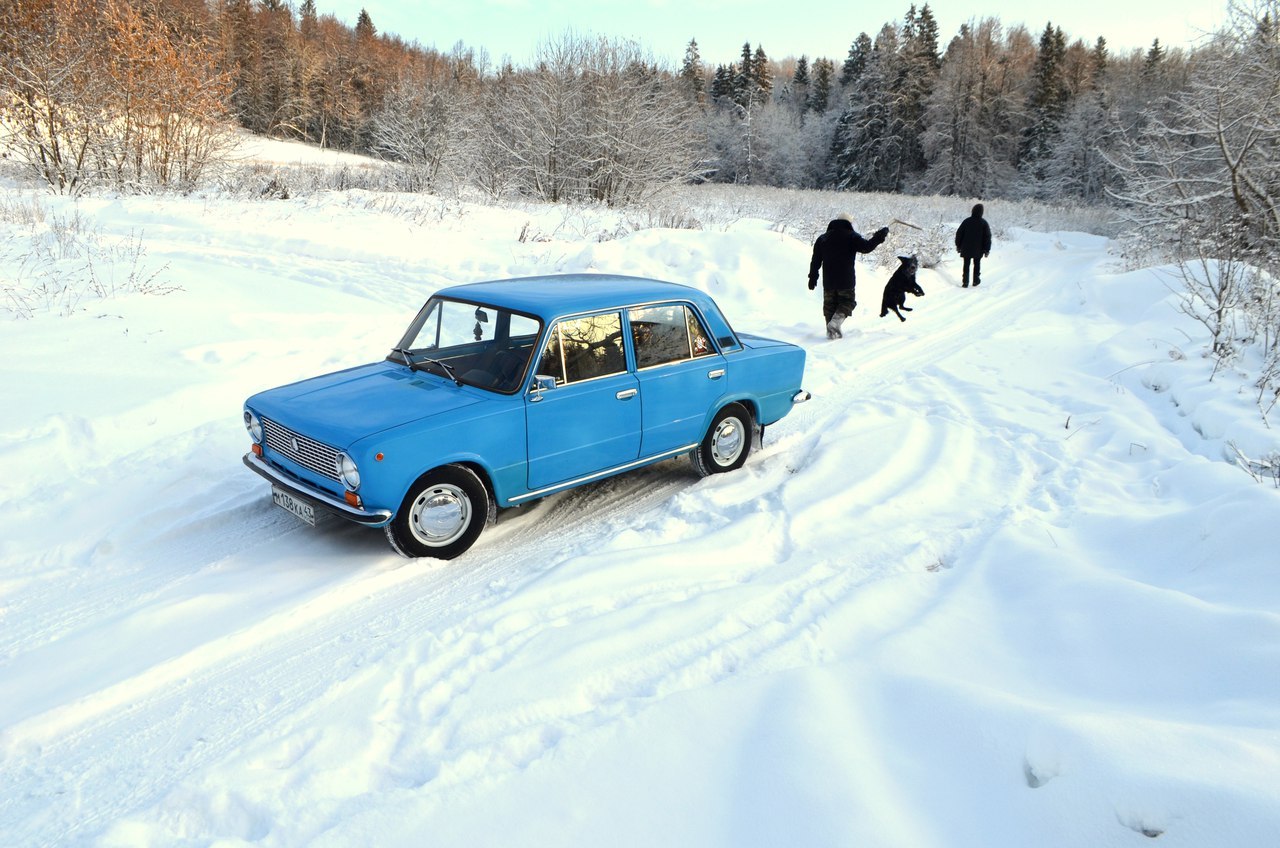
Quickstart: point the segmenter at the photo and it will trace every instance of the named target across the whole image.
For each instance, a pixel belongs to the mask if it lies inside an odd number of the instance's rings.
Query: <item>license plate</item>
[[[284,509],[313,527],[316,523],[315,510],[312,505],[294,497],[279,487],[272,486],[272,497],[274,504]]]

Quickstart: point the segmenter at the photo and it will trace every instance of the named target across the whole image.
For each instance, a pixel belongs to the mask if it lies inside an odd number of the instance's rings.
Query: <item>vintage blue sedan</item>
[[[450,559],[466,551],[503,508],[687,453],[699,476],[739,469],[765,429],[810,396],[801,387],[806,353],[794,345],[734,331],[710,296],[689,286],[643,278],[573,273],[444,287],[427,301],[385,360],[257,393],[246,401],[243,418],[253,443],[244,464],[271,482],[273,502],[313,525],[319,508],[384,531],[393,548],[405,556]]]

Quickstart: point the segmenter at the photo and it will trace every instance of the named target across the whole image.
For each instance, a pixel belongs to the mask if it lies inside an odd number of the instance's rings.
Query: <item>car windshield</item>
[[[504,393],[513,393],[521,387],[542,323],[530,316],[483,304],[433,297],[422,308],[399,343],[388,356],[388,360],[401,362],[413,369],[429,371],[459,383]]]

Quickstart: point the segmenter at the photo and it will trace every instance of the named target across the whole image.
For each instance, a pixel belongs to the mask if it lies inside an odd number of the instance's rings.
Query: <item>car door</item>
[[[626,367],[622,315],[616,311],[561,320],[552,326],[537,365],[536,376],[555,380],[537,380],[526,398],[528,461],[528,489],[532,491],[585,477],[631,463],[640,455],[641,411],[636,378]],[[548,385],[539,389],[538,382]]]
[[[695,445],[702,439],[706,422],[729,389],[726,359],[717,352],[703,322],[695,310],[688,304],[675,303],[637,307],[629,310],[628,316],[642,403],[643,428],[641,442],[641,456],[649,457]]]

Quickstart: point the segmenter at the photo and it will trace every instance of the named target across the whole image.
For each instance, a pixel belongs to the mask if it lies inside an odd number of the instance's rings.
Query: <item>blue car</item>
[[[810,396],[801,388],[806,352],[795,345],[734,331],[710,296],[686,285],[618,275],[573,274],[485,282],[447,287],[430,297],[385,360],[261,392],[246,400],[243,417],[253,443],[244,464],[271,482],[273,503],[314,525],[317,508],[384,531],[394,549],[405,556],[450,559],[466,551],[501,509],[680,455],[689,455],[697,475],[737,470],[770,425]]]

